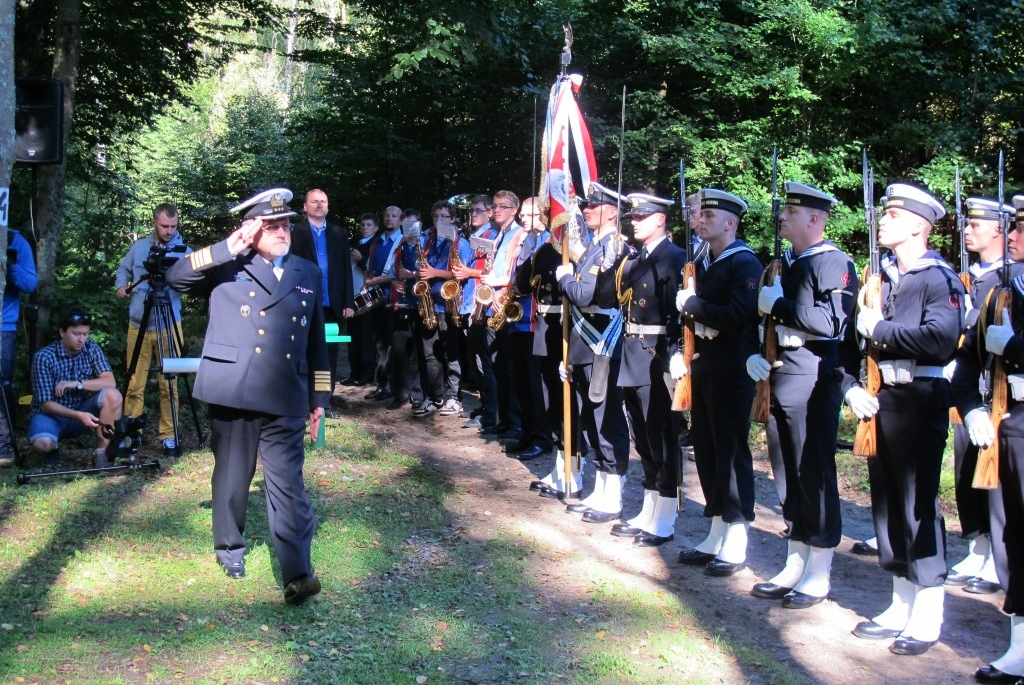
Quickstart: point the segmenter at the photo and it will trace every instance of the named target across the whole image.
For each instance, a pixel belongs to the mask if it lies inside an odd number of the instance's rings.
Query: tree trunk
[[[10,199],[9,190],[15,154],[15,117],[16,95],[14,65],[15,0],[0,0],[0,255],[6,255]],[[5,290],[7,271],[6,259],[0,259],[0,294]]]
[[[60,0],[57,9],[56,47],[53,66],[53,78],[63,81],[63,117],[62,164],[42,167],[39,174],[40,184],[37,214],[41,230],[37,256],[39,283],[37,290],[39,306],[39,335],[47,330],[54,286],[55,269],[61,234],[65,194],[65,178],[68,144],[72,125],[81,37],[81,0]]]

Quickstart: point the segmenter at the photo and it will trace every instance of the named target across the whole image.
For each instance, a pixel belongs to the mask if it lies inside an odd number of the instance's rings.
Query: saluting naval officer
[[[754,485],[752,457],[747,442],[749,431],[749,411],[754,395],[754,383],[745,370],[745,360],[757,349],[757,288],[763,267],[751,249],[736,236],[748,204],[740,198],[721,189],[702,189],[699,234],[708,249],[696,265],[696,283],[690,282],[677,294],[676,307],[695,323],[695,352],[691,369],[686,369],[681,357],[672,362],[672,375],[676,378],[692,373],[691,431],[698,475],[705,500],[704,516],[712,519],[708,536],[694,548],[680,550],[677,561],[692,565],[704,565],[708,575],[731,576],[745,565],[749,524],[754,518]]]
[[[587,228],[593,232],[590,245],[583,252],[582,245],[569,245],[571,252],[582,251],[577,263],[558,266],[555,271],[559,286],[571,304],[572,327],[568,353],[568,368],[559,365],[560,374],[570,374],[579,412],[580,424],[588,444],[593,451],[596,471],[594,490],[579,503],[567,505],[568,513],[581,513],[583,522],[607,523],[620,517],[622,506],[622,480],[628,468],[629,434],[623,407],[623,393],[617,381],[621,356],[621,313],[619,309],[615,282],[617,266],[628,252],[616,223],[623,200],[618,194],[596,183],[590,183],[583,213]]]
[[[963,418],[963,426],[974,448],[987,447],[998,440],[998,462],[999,488],[988,491],[990,524],[999,582],[1006,594],[1002,609],[1010,616],[1010,645],[1001,656],[976,670],[974,676],[978,683],[1002,684],[1019,682],[1024,675],[1024,276],[1018,273],[1011,282],[1010,323],[988,325],[983,346],[978,348],[978,329],[976,325],[965,330],[965,341],[958,352],[951,384],[954,401]],[[1008,412],[1002,418],[997,434],[979,388],[984,366],[991,354],[1002,355],[1007,373]],[[1024,261],[1024,194],[1012,198],[1017,217],[1008,234],[1009,258],[1015,262]],[[972,481],[973,469],[962,473],[968,485]],[[981,307],[983,302],[974,301],[975,307]],[[988,316],[996,313],[989,308]]]
[[[946,576],[944,520],[938,506],[939,477],[948,428],[948,410],[951,405],[950,385],[942,370],[953,358],[963,325],[964,289],[958,276],[938,253],[928,248],[928,237],[934,222],[946,214],[943,205],[927,191],[909,184],[897,183],[888,186],[878,227],[878,244],[892,252],[881,260],[882,308],[859,306],[855,328],[869,347],[877,349],[883,383],[876,398],[859,384],[860,354],[844,354],[844,399],[861,420],[876,414],[877,456],[868,458],[873,517],[882,567],[893,574],[892,603],[882,614],[858,624],[852,632],[858,637],[877,640],[895,638],[889,651],[902,655],[921,655],[937,641],[943,620],[944,582]],[[843,351],[856,350],[847,334]]]
[[[749,356],[746,363],[748,374],[756,381],[770,379],[772,404],[787,481],[782,500],[783,516],[790,526],[786,564],[782,571],[765,583],[757,583],[750,592],[756,598],[781,599],[783,608],[801,609],[820,603],[829,595],[832,555],[842,536],[842,527],[835,459],[835,449],[841,403],[839,346],[855,305],[857,278],[853,261],[823,236],[827,220],[836,198],[808,185],[790,181],[785,184],[786,196],[780,219],[781,236],[792,244],[781,258],[781,276],[759,290],[758,311],[773,320],[780,348],[775,369],[760,353]]]
[[[642,193],[627,195],[635,242],[641,246],[639,252],[620,263],[616,287],[624,319],[622,359],[617,384],[622,387],[632,440],[642,463],[644,498],[640,514],[627,522],[612,527],[612,535],[634,537],[634,545],[644,547],[659,546],[674,539],[680,450],[677,424],[671,413],[669,361],[679,349],[681,330],[675,304],[682,269],[686,261],[686,251],[668,239],[667,212],[673,201]]]
[[[322,589],[309,557],[316,522],[303,482],[303,435],[308,417],[311,435],[315,435],[330,396],[331,386],[321,302],[321,274],[315,263],[289,255],[292,211],[287,206],[292,191],[281,188],[260,193],[231,209],[244,212],[244,223],[224,240],[181,259],[167,272],[167,284],[181,292],[209,298],[209,322],[194,391],[195,397],[208,403],[215,463],[212,479],[213,536],[217,558],[229,578],[244,577],[245,527],[249,488],[256,469],[257,453],[262,457],[270,535],[281,566],[285,602],[298,605]]]

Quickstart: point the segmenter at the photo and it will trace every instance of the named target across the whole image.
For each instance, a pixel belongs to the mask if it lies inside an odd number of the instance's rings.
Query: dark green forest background
[[[16,53],[18,76],[50,76],[60,42],[59,5],[79,4],[82,42],[59,220],[38,228],[42,240],[58,246],[52,265],[43,260],[41,297],[54,309],[81,300],[98,312],[111,356],[120,356],[128,309],[114,297],[113,272],[135,233],[147,234],[151,208],[164,200],[180,205],[185,239],[196,246],[217,240],[233,225],[226,208],[255,190],[281,185],[300,193],[317,186],[330,195],[332,220],[349,226],[360,213],[393,204],[427,209],[436,198],[508,187],[523,196],[535,193],[533,157],[551,85],[558,72],[566,21],[574,32],[571,71],[585,76],[579,100],[593,134],[601,180],[612,187],[618,182],[621,93],[628,90],[623,187],[677,197],[679,159],[686,159],[690,188],[717,185],[747,198],[751,206],[742,229],[749,243],[763,251],[770,245],[770,165],[772,147],[779,147],[781,177],[816,184],[844,200],[830,222],[832,238],[862,259],[867,241],[861,213],[860,153],[867,146],[881,193],[886,183],[907,178],[930,187],[952,207],[954,168],[961,166],[966,194],[995,195],[997,151],[1007,153],[1007,198],[1024,189],[1024,3],[1020,0],[577,0],[543,1],[367,0],[25,0],[18,7]],[[27,231],[31,172],[19,166],[14,173],[11,225]],[[952,221],[935,232],[935,242],[954,260]]]

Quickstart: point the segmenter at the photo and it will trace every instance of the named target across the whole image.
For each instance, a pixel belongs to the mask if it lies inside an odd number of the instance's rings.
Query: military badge
[[[303,327],[307,325],[308,321],[306,317],[304,316],[303,316],[300,321],[300,325],[303,326]]]
[[[240,308],[240,314],[244,317],[248,317],[251,311],[250,306],[248,305],[242,305]]]

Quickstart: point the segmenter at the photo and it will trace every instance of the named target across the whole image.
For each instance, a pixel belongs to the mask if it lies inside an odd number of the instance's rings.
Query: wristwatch
[[[83,383],[80,379],[77,383],[76,389],[79,391],[82,391],[84,387],[83,384]]]

